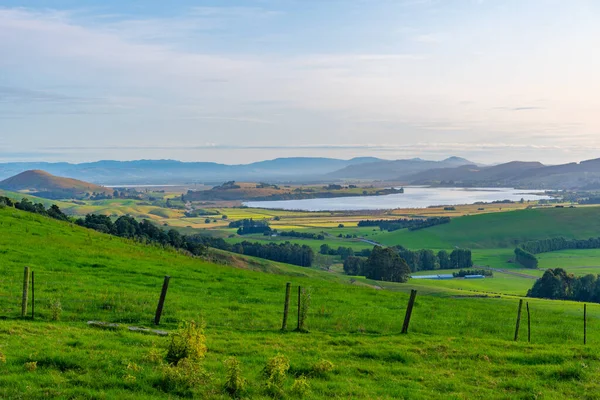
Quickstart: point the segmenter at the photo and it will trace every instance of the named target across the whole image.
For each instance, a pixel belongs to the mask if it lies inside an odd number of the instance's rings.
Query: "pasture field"
[[[466,216],[453,219],[451,223],[411,232],[404,230],[386,233],[377,236],[379,242],[387,245],[400,244],[410,248],[421,248],[423,243],[429,243],[428,248],[444,248],[457,246],[475,249],[484,248],[514,248],[518,242],[524,241],[562,236],[568,238],[587,238],[599,236],[600,216],[600,207],[578,207],[576,208],[557,208],[533,209],[502,213],[496,213],[474,216]]]
[[[582,344],[581,303],[528,299],[532,313],[532,344],[526,343],[523,324],[519,343],[512,342],[518,298],[511,296],[472,297],[476,292],[454,288],[428,288],[421,281],[402,284],[357,281],[335,274],[232,255],[232,266],[219,265],[156,246],[143,245],[9,208],[0,209],[0,316],[0,352],[6,362],[0,362],[0,398],[36,398],[40,397],[150,399],[188,397],[223,399],[229,397],[222,387],[227,375],[222,361],[231,356],[238,357],[247,385],[242,397],[269,398],[262,371],[268,359],[280,353],[290,359],[290,369],[283,384],[284,398],[479,399],[530,398],[594,398],[599,391],[600,305],[589,305],[588,346]],[[172,276],[161,327],[172,332],[181,321],[203,317],[208,353],[201,363],[208,375],[196,386],[165,386],[165,371],[155,354],[164,354],[169,339],[121,330],[101,330],[87,326],[88,319],[150,327],[164,274]],[[296,321],[293,311],[288,333],[279,333],[285,282],[310,287],[311,301],[307,323],[308,333],[291,333]],[[24,265],[29,265],[36,274],[36,320],[20,319],[20,294]],[[409,335],[400,335],[409,289],[419,289]],[[296,377],[307,376],[309,388],[304,394],[291,389]],[[333,370],[322,372],[314,366],[323,359],[333,363]],[[60,321],[52,321],[52,306],[59,299],[61,306]]]

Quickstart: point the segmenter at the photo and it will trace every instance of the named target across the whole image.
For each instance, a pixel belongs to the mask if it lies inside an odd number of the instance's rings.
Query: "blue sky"
[[[454,154],[482,162],[537,160],[552,163],[600,157],[600,52],[600,3],[592,0],[338,0],[160,1],[0,1],[0,161],[85,161],[111,159],[165,158],[236,163],[286,156],[326,156],[346,158],[369,155],[392,159],[412,157],[440,159]]]

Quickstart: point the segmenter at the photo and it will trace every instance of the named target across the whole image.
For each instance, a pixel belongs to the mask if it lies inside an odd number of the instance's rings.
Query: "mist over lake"
[[[364,196],[316,199],[269,201],[255,201],[243,202],[245,206],[256,208],[313,211],[326,211],[375,210],[403,208],[425,208],[438,205],[449,205],[472,204],[478,202],[489,202],[506,200],[517,201],[521,199],[532,200],[550,199],[542,190],[527,190],[508,188],[441,188],[419,187],[405,187],[405,193],[380,196]]]

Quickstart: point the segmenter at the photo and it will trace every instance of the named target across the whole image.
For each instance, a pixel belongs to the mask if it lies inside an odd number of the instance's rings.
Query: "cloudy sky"
[[[236,163],[286,156],[326,156],[346,158],[367,155],[392,159],[412,157],[439,159],[456,154],[481,162],[536,160],[552,163],[600,158],[600,2],[593,0],[274,0],[156,1],[0,0],[0,161],[87,161],[105,159],[163,158]]]

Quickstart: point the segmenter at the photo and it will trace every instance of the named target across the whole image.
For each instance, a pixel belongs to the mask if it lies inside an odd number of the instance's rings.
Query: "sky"
[[[186,161],[211,161],[234,164],[291,156],[337,157],[375,156],[388,159],[420,157],[435,160],[457,155],[482,163],[525,160],[559,163],[600,157],[600,2],[593,0],[286,0],[156,1],[0,0],[0,162],[31,161],[91,161],[103,159],[176,159]]]

